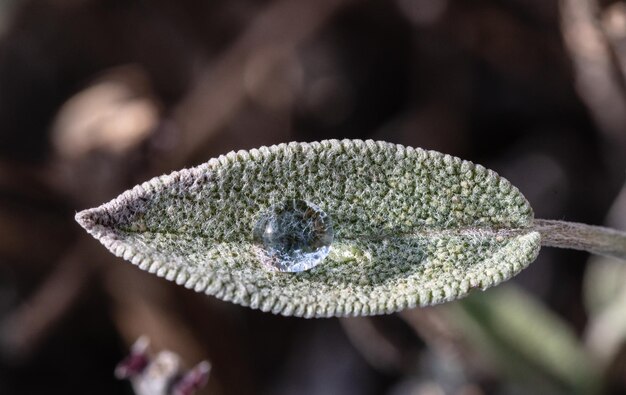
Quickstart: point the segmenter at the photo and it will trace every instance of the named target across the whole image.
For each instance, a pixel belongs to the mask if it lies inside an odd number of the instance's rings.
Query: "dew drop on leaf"
[[[253,238],[260,261],[269,269],[285,272],[298,272],[308,270],[320,264],[329,253],[334,236],[331,219],[321,208],[309,202],[302,200],[291,199],[274,205],[261,214],[255,225],[253,232]]]

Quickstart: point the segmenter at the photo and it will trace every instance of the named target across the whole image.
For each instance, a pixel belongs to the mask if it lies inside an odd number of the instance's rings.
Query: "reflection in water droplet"
[[[286,272],[297,272],[311,269],[323,261],[329,252],[334,235],[331,221],[327,214],[317,206],[309,202],[301,200],[289,200],[272,206],[260,216],[253,230],[253,239],[258,248],[258,256],[264,264],[274,270]]]

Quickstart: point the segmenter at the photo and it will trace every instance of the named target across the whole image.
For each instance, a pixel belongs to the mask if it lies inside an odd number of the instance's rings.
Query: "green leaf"
[[[591,357],[569,324],[556,315],[539,300],[527,292],[512,283],[484,293],[473,295],[456,305],[446,306],[449,319],[465,334],[465,340],[480,353],[484,353],[488,360],[494,362],[496,368],[506,373],[511,381],[519,380],[528,382],[531,388],[542,388],[541,393],[591,394],[598,393],[600,380],[599,372]]]
[[[473,288],[487,288],[512,277],[534,260],[540,248],[541,235],[532,229],[533,213],[527,201],[515,187],[492,171],[448,155],[381,142],[352,140],[333,140],[316,143],[292,143],[227,154],[197,167],[155,178],[124,193],[109,203],[77,214],[76,220],[113,253],[148,271],[187,287],[239,304],[286,315],[317,317],[379,314],[454,300],[465,295]],[[317,205],[331,218],[335,234],[330,253],[321,264],[308,271],[289,273],[268,270],[260,261],[253,239],[253,228],[260,215],[272,205],[287,199],[302,199]]]

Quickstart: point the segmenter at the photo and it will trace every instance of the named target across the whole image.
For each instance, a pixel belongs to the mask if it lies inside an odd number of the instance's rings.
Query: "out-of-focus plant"
[[[120,379],[129,379],[137,395],[192,395],[199,389],[206,385],[210,372],[211,366],[207,361],[203,361],[190,370],[185,372],[182,368],[180,358],[176,353],[169,351],[161,351],[152,358],[148,352],[149,341],[147,337],[140,337],[132,347],[130,355],[116,366],[115,376]]]

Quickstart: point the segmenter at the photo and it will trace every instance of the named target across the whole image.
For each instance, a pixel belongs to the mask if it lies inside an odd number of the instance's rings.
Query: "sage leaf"
[[[279,314],[308,317],[321,317],[383,314],[417,306],[432,305],[461,298],[474,288],[486,289],[514,276],[534,260],[541,246],[541,234],[533,228],[533,211],[523,195],[505,179],[482,166],[441,153],[382,142],[351,140],[330,140],[312,143],[292,143],[228,153],[199,166],[155,178],[123,193],[111,202],[77,213],[76,220],[114,254],[146,270],[191,289],[242,305]],[[267,209],[287,199],[310,202],[324,211],[332,221],[334,236],[330,251],[321,264],[307,271],[288,273],[268,269],[262,262],[253,235],[255,224]]]

